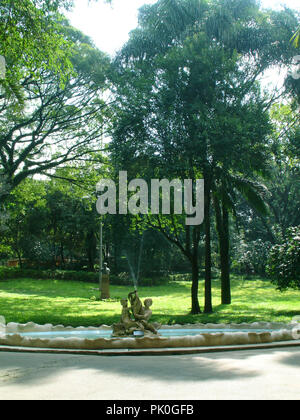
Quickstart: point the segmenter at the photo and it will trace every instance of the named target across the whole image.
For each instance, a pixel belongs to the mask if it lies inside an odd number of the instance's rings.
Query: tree
[[[272,155],[272,161],[270,169],[270,176],[266,183],[269,193],[266,197],[266,201],[270,211],[267,217],[261,214],[253,215],[252,219],[253,221],[251,230],[253,231],[254,237],[259,237],[265,241],[269,241],[274,244],[284,238],[289,228],[299,225],[300,221],[299,207],[300,203],[299,184],[300,134],[298,120],[298,114],[290,104],[278,104],[272,106],[270,112],[273,128],[269,142]]]
[[[0,243],[8,248],[7,250],[10,255],[18,258],[20,267],[23,267],[24,249],[28,250],[36,245],[36,241],[32,241],[32,239],[39,236],[39,234],[43,229],[47,220],[46,215],[44,195],[45,195],[45,186],[43,182],[29,179],[22,183],[22,188],[17,189],[11,194],[9,202],[6,203],[6,211],[1,213],[0,227],[1,233]]]
[[[11,194],[5,204],[5,212],[0,224],[1,236],[1,242],[10,247],[10,254],[18,257],[21,267],[25,258],[27,265],[42,267],[55,267],[66,268],[75,267],[79,268],[86,267],[89,271],[94,271],[97,254],[97,245],[99,241],[99,217],[96,211],[96,196],[86,196],[90,191],[94,191],[94,187],[102,172],[96,167],[92,170],[90,164],[75,168],[67,167],[56,170],[52,175],[50,180],[35,180],[27,177]]]
[[[267,270],[272,279],[273,283],[276,284],[279,290],[283,291],[289,288],[300,290],[300,226],[289,229],[287,236],[281,245],[276,245],[272,248],[268,262]]]
[[[46,68],[40,69],[40,75],[38,79],[29,74],[23,78],[21,84],[24,97],[24,106],[22,110],[16,108],[10,97],[6,95],[0,100],[0,175],[1,179],[0,190],[0,200],[4,199],[8,194],[26,178],[38,174],[48,174],[52,169],[70,162],[82,159],[90,152],[102,149],[102,139],[104,132],[106,105],[101,96],[106,87],[106,74],[109,68],[109,59],[102,53],[95,49],[88,38],[64,22],[60,29],[66,40],[72,40],[73,50],[71,60],[75,73],[68,77],[62,87],[60,76],[56,72]]]
[[[297,21],[291,13],[261,13],[255,1],[220,1],[216,4],[198,1],[161,0],[154,5],[145,7],[140,13],[140,25],[132,34],[117,60],[118,81],[116,79],[118,99],[117,122],[114,133],[114,156],[121,156],[120,165],[124,162],[149,180],[152,175],[179,179],[203,177],[205,181],[205,296],[205,312],[211,312],[211,199],[216,181],[226,177],[235,177],[236,183],[250,197],[256,175],[265,172],[268,154],[267,139],[270,129],[267,110],[273,99],[265,97],[261,94],[257,81],[258,76],[272,64],[289,61],[292,55],[291,50],[276,49],[267,42],[271,33],[282,47],[290,35],[290,29],[295,27]],[[185,235],[183,225],[172,216],[167,224],[158,221],[154,225],[173,241],[186,253],[189,235]],[[197,292],[198,276],[193,276],[192,299],[192,313],[200,312]],[[191,238],[195,238],[195,259],[198,263],[198,247],[201,229],[190,229]],[[279,24],[282,30],[279,34],[273,28]],[[227,216],[223,205],[225,221]],[[248,188],[243,180],[248,180]],[[151,176],[151,167],[155,169]]]
[[[268,208],[269,213],[265,214],[255,207],[249,207],[244,198],[239,196],[236,201],[235,218],[239,233],[234,235],[233,248],[233,259],[234,268],[244,272],[262,275],[266,275],[266,266],[271,245],[281,244],[287,236],[289,229],[299,225],[300,221],[299,166],[299,139],[298,112],[294,111],[291,104],[284,103],[278,103],[271,106],[270,113],[273,128],[268,140],[271,159],[268,179],[263,180],[267,189],[264,195],[264,200]]]

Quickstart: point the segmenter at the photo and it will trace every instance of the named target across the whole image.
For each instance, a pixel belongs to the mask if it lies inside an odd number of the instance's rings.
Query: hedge
[[[70,271],[56,270],[38,270],[28,269],[14,268],[0,267],[0,280],[4,281],[8,279],[29,278],[36,279],[45,279],[66,280],[73,281],[94,282],[98,282],[99,276],[97,273],[89,272]]]
[[[99,283],[99,273],[95,272],[77,271],[49,270],[39,270],[15,268],[0,267],[0,281],[5,281],[11,279],[22,279],[26,278],[42,280],[44,279],[49,280],[49,279],[67,281],[79,281],[89,283]],[[113,285],[133,286],[133,281],[127,273],[122,273],[118,275],[110,275],[110,283]],[[169,281],[169,277],[163,277],[161,278],[143,278],[139,280],[139,286],[151,286],[164,284]]]

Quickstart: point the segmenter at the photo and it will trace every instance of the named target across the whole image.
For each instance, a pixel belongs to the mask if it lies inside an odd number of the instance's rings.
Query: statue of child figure
[[[131,309],[135,320],[143,326],[143,330],[152,332],[153,334],[157,335],[158,333],[156,329],[160,327],[160,324],[154,325],[148,322],[152,315],[152,311],[150,308],[153,303],[152,299],[146,299],[143,306],[137,291],[136,291],[129,294],[128,297],[131,304]]]
[[[119,323],[113,325],[113,336],[124,336],[133,334],[134,331],[140,329],[140,325],[138,323],[131,319],[131,315],[130,310],[128,307],[128,300],[126,299],[122,299],[121,301],[122,309],[121,318]]]
[[[146,335],[153,334],[158,335],[157,329],[162,325],[158,324],[152,324],[148,322],[152,315],[152,312],[150,308],[153,302],[152,299],[146,299],[143,306],[141,301],[138,295],[137,291],[136,291],[129,294],[128,296],[131,306],[129,309],[128,304],[128,299],[121,299],[122,311],[121,318],[119,323],[113,325],[113,337],[116,337],[132,335],[136,331],[143,331]],[[134,319],[131,318],[131,313],[134,317]]]

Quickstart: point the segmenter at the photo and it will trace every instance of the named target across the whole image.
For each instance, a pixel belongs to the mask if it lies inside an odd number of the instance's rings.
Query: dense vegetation
[[[100,218],[96,210],[95,185],[102,178],[118,179],[119,170],[127,170],[129,179],[205,179],[204,224],[187,227],[184,215],[107,215],[103,217],[103,256],[110,266],[115,284],[130,284],[134,277],[141,284],[156,285],[182,274],[191,282],[179,286],[191,288],[191,305],[184,300],[185,310],[190,308],[192,314],[211,313],[220,296],[222,305],[234,304],[237,295],[232,290],[231,274],[245,276],[271,276],[275,289],[299,288],[300,164],[299,93],[300,78],[294,77],[293,59],[299,52],[299,15],[293,10],[262,10],[256,0],[159,0],[154,5],[141,7],[138,26],[131,34],[129,40],[115,57],[109,57],[97,49],[89,38],[71,26],[64,16],[64,7],[71,7],[72,2],[35,0],[20,2],[5,0],[0,5],[0,54],[6,58],[6,76],[0,83],[0,261],[17,260],[20,267],[48,273],[29,277],[77,280],[83,271],[93,280],[99,267]],[[260,80],[263,74],[274,66],[290,68],[282,89],[263,89]],[[70,269],[73,274],[54,274]],[[220,279],[220,290],[214,283]]]

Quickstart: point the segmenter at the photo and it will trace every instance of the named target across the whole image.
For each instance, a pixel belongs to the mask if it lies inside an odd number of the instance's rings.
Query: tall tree
[[[106,88],[106,74],[109,68],[109,59],[94,47],[88,38],[64,22],[61,26],[61,32],[66,40],[72,43],[73,50],[71,59],[74,70],[62,86],[60,76],[49,68],[39,69],[41,76],[37,78],[29,73],[21,80],[21,87],[24,100],[24,108],[16,107],[10,96],[5,94],[0,100],[0,200],[6,196],[27,177],[39,174],[46,174],[54,168],[68,162],[82,159],[91,151],[100,150],[104,131],[106,105],[101,95]]]
[[[211,196],[216,178],[229,174],[251,179],[265,170],[267,155],[267,135],[270,130],[267,110],[271,99],[262,96],[256,79],[272,64],[289,61],[292,56],[292,47],[287,51],[286,42],[297,22],[291,13],[261,13],[255,1],[222,0],[218,2],[162,0],[141,10],[139,25],[117,59],[117,70],[119,78],[116,82],[118,99],[117,122],[114,133],[114,152],[142,175],[149,176],[149,168],[156,168],[154,175],[195,179],[201,175],[205,180],[206,293],[205,312],[211,312],[211,248],[210,241],[211,211]],[[275,50],[268,40],[271,33],[282,48]],[[197,302],[197,287],[192,287],[192,302]],[[281,28],[280,34],[274,28],[274,23]],[[200,307],[195,304],[193,311],[197,313]]]

